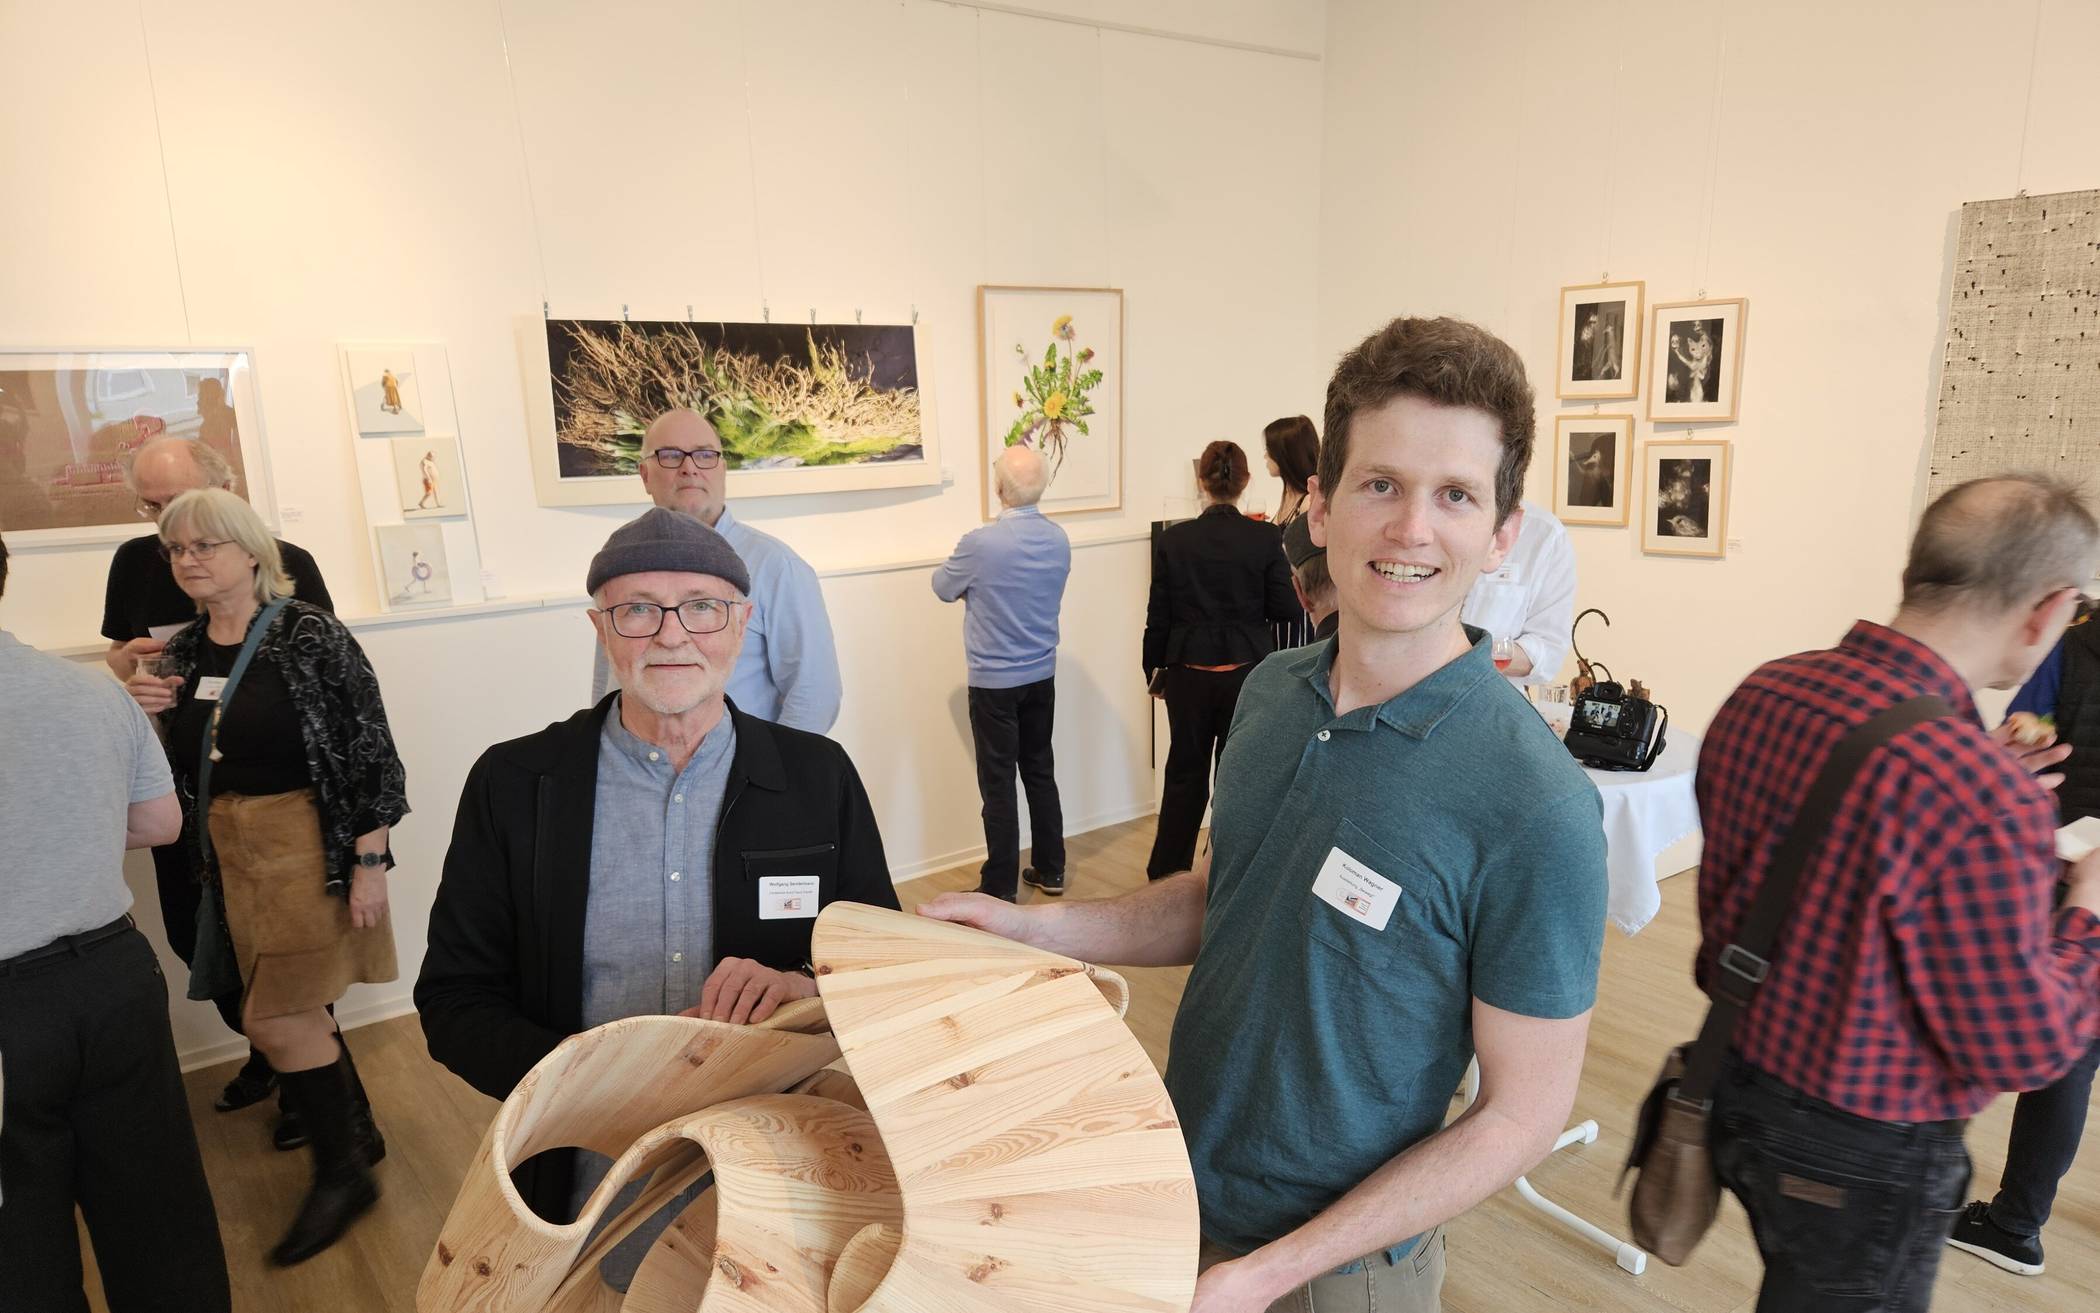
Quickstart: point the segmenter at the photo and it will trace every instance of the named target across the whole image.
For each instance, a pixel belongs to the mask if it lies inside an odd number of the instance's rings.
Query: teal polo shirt
[[[1166,1078],[1191,1154],[1205,1236],[1243,1254],[1295,1230],[1405,1149],[1437,1131],[1472,1055],[1471,998],[1529,1017],[1572,1018],[1593,1006],[1606,907],[1606,870],[1600,794],[1531,706],[1493,667],[1488,635],[1468,627],[1472,648],[1392,700],[1337,716],[1328,686],[1336,639],[1269,656],[1246,681],[1215,779],[1211,869],[1201,947],[1175,1020]],[[1416,1242],[1413,1236],[1388,1251],[1397,1262]]]

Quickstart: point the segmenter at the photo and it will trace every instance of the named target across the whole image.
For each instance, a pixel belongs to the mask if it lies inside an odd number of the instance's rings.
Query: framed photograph
[[[1556,396],[1566,400],[1631,399],[1638,394],[1644,281],[1565,286],[1561,291],[1558,337]]]
[[[731,498],[936,485],[942,478],[923,330],[914,324],[846,324],[569,320],[532,320],[526,333],[527,378],[542,380],[527,409],[535,484],[541,506],[648,504],[637,466],[647,425],[665,411],[686,406],[706,415],[721,437],[729,470],[726,493]]]
[[[1731,446],[1727,441],[1649,442],[1645,448],[1646,507],[1642,524],[1642,550],[1654,554],[1720,558],[1725,556]]]
[[[458,441],[449,437],[414,437],[391,439],[393,472],[399,513],[407,520],[456,517],[469,514]]]
[[[1560,415],[1556,421],[1556,456],[1554,486],[1554,512],[1565,524],[1622,527],[1629,523],[1634,416],[1630,414]]]
[[[383,593],[389,610],[451,604],[453,591],[442,526],[434,524],[411,524],[403,525],[381,525],[375,530]]]
[[[125,480],[125,459],[143,443],[168,434],[210,446],[232,466],[236,492],[248,499],[274,528],[276,513],[269,491],[255,381],[249,353],[244,350],[77,350],[0,353],[0,528],[14,547],[110,543],[150,531]]]
[[[356,430],[363,436],[421,432],[425,427],[425,406],[415,348],[405,344],[401,346],[346,349],[344,353]]]
[[[985,520],[995,519],[1000,509],[992,473],[993,462],[1010,446],[1031,445],[1041,454],[1050,472],[1050,483],[1039,505],[1046,515],[1118,509],[1122,503],[1123,449],[1123,292],[1119,289],[980,285],[978,299],[982,394],[980,422],[982,506]]]
[[[1748,299],[1731,299],[1657,304],[1654,308],[1649,352],[1648,419],[1660,422],[1730,421],[1737,418]]]

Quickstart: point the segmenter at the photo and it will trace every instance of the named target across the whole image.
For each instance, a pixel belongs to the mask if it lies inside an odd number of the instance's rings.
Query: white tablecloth
[[[1628,935],[1638,932],[1661,908],[1657,859],[1676,842],[1699,831],[1699,818],[1692,784],[1701,740],[1688,731],[1672,729],[1663,755],[1648,772],[1619,772],[1584,768],[1602,795],[1609,883],[1608,912],[1612,923]]]

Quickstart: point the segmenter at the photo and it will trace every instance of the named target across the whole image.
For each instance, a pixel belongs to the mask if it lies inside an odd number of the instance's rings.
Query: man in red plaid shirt
[[[1706,837],[1698,888],[1703,940],[1695,975],[1707,987],[1813,781],[1840,738],[1882,710],[1918,695],[1938,694],[1959,712],[1906,730],[1866,760],[1798,884],[1767,975],[1738,1028],[1711,1112],[1716,1169],[1749,1213],[1766,1269],[1758,1310],[1926,1310],[1944,1241],[1966,1198],[1970,1167],[1962,1141],[1966,1120],[2001,1092],[2046,1086],[2083,1054],[2100,1023],[2100,853],[2071,867],[2059,912],[2051,777],[2034,774],[2064,759],[2063,748],[2026,753],[1981,728],[1971,691],[2018,686],[2060,638],[2100,557],[2100,528],[2072,489],[2040,477],[2016,476],[1962,484],[1929,506],[1910,549],[1900,610],[1887,626],[1860,621],[1836,648],[1783,658],[1756,670],[1715,717],[1700,757],[1697,794]]]

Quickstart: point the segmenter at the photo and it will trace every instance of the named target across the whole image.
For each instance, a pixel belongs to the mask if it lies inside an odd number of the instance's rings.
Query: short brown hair
[[[2033,604],[2057,589],[2080,587],[2092,577],[2100,545],[2100,526],[2074,486],[2042,474],[2017,473],[1968,481],[1945,492],[1927,508],[1914,535],[1902,580],[1904,608],[1930,612],[1965,602],[1999,612]]]
[[[1225,440],[1210,442],[1198,460],[1198,478],[1202,486],[1215,501],[1235,501],[1247,486],[1250,476],[1248,464],[1243,450],[1235,443]]]
[[[1298,415],[1272,421],[1264,428],[1264,442],[1267,457],[1276,462],[1283,482],[1295,493],[1305,494],[1309,478],[1318,473],[1319,443],[1318,433],[1309,417]]]
[[[1410,394],[1440,406],[1477,408],[1494,418],[1501,427],[1502,454],[1495,479],[1496,523],[1501,525],[1518,505],[1535,438],[1534,396],[1519,355],[1507,344],[1476,325],[1456,319],[1402,317],[1373,333],[1341,359],[1329,384],[1318,472],[1324,495],[1331,498],[1347,463],[1351,424],[1358,413]]]

